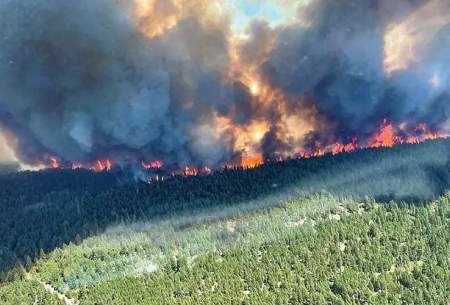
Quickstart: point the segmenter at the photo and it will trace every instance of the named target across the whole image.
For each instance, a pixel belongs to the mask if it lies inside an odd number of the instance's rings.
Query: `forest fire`
[[[402,142],[402,138],[394,134],[394,129],[392,123],[391,123],[386,120],[384,120],[381,126],[379,131],[372,136],[370,140],[369,139],[368,147],[372,148],[385,147],[391,147],[396,143]]]
[[[377,133],[370,139],[368,147],[372,148],[383,147],[391,147],[397,144],[417,144],[429,140],[444,139],[449,137],[449,135],[445,133],[441,132],[433,132],[429,129],[427,125],[423,123],[418,124],[411,132],[405,128],[405,124],[401,124],[398,128],[395,128],[392,123],[385,120],[384,121],[378,133]]]
[[[113,162],[112,161],[108,159],[103,159],[105,160],[97,160],[90,168],[91,170],[96,171],[109,171],[111,170],[113,166]]]
[[[185,176],[196,176],[200,174],[205,174],[203,175],[211,174],[213,171],[213,169],[209,167],[205,166],[201,166],[203,167],[185,167],[181,172],[182,175]]]
[[[413,128],[409,128],[406,123],[401,124],[397,126],[391,122],[385,119],[380,125],[378,129],[365,141],[361,141],[357,137],[353,137],[349,143],[337,142],[323,146],[320,142],[315,142],[312,149],[299,151],[296,156],[301,159],[305,159],[322,156],[326,154],[338,155],[337,154],[352,152],[359,149],[370,148],[374,149],[381,148],[389,148],[396,145],[405,144],[414,145],[429,140],[446,139],[450,136],[443,132],[434,132],[430,130],[426,124],[422,123]],[[63,162],[60,162],[58,157],[50,157],[48,167],[54,169],[59,169],[70,168],[74,170],[81,169],[88,169],[96,172],[109,171],[113,169],[115,163],[110,159],[100,159],[90,164],[79,162],[72,162],[70,167],[65,167]],[[247,153],[242,153],[237,160],[223,164],[221,167],[251,169],[262,165],[269,160],[283,161],[285,159],[280,156],[272,157],[266,160],[262,153],[249,154]],[[213,172],[215,169],[207,166],[186,166],[179,170],[168,170],[172,175],[195,176],[202,174],[207,175]],[[166,164],[161,160],[156,160],[148,162],[140,161],[141,168],[146,171],[165,171]]]
[[[156,161],[146,162],[142,161],[141,164],[144,169],[149,170],[153,170],[160,169],[164,167],[164,162],[160,160],[154,160]]]
[[[95,161],[91,163],[79,162],[62,162],[58,161],[58,158],[54,157],[50,157],[48,167],[52,169],[69,169],[76,170],[85,169],[90,170],[96,172],[109,171],[113,169],[114,165],[112,159],[100,159]]]
[[[5,25],[2,36],[7,38],[0,51],[0,68],[5,79],[2,90],[5,101],[0,108],[0,128],[10,135],[8,142],[20,164],[25,166],[106,171],[120,167],[157,173],[176,172],[185,175],[199,175],[225,166],[255,168],[270,160],[281,160],[294,156],[304,158],[349,152],[359,149],[390,147],[401,143],[413,144],[432,139],[446,138],[450,125],[449,112],[448,33],[450,18],[448,0],[430,0],[420,5],[404,0],[405,6],[396,1],[382,1],[375,12],[369,1],[307,1],[299,6],[292,1],[274,1],[286,11],[298,12],[286,19],[282,18],[275,23],[253,16],[241,25],[232,11],[227,13],[225,1],[188,0],[78,1],[52,3],[55,9],[47,10],[47,1],[36,0],[36,5],[21,7],[17,1],[6,1],[0,13]],[[82,16],[59,18],[80,11],[87,12]],[[95,54],[95,65],[90,57],[85,54]],[[85,35],[87,27],[92,30],[91,35]],[[42,20],[56,20],[54,24]],[[336,20],[332,27],[329,20]]]
[[[354,151],[358,149],[369,148],[387,148],[402,144],[418,144],[425,141],[430,140],[444,139],[449,138],[448,134],[441,132],[433,132],[423,123],[418,124],[414,129],[408,129],[404,123],[397,127],[392,123],[385,119],[382,123],[379,128],[369,139],[364,145],[364,143],[360,144],[358,138],[354,137],[350,143],[336,143],[325,146],[321,146],[320,143],[316,143],[315,149],[308,151],[302,151],[297,155],[301,158],[308,158],[321,156],[328,153],[335,155],[341,153]]]
[[[240,161],[238,164],[239,167],[248,168],[254,168],[264,164],[264,158],[262,154],[256,154],[254,155],[243,155],[240,157]]]
[[[50,163],[50,167],[54,169],[56,169],[60,168],[60,164],[58,160],[56,159],[58,158],[52,157],[49,158]]]
[[[193,167],[185,167],[183,171],[182,172],[184,176],[195,176],[199,174],[197,173],[199,173],[197,168]]]

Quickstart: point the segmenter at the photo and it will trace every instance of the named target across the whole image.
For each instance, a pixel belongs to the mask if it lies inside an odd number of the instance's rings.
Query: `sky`
[[[231,0],[227,2],[234,13],[233,27],[237,31],[245,31],[249,23],[256,18],[259,19],[264,19],[274,26],[284,23],[295,17],[297,5],[303,1],[301,0],[296,1],[288,0],[268,0],[264,1],[254,0]]]

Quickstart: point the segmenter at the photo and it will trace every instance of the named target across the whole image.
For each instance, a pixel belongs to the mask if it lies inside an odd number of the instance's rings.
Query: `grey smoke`
[[[99,157],[110,157],[119,162],[159,159],[181,165],[215,165],[234,156],[232,135],[214,127],[214,114],[226,115],[238,124],[245,123],[254,116],[272,123],[270,130],[260,145],[268,156],[287,149],[286,144],[277,138],[277,108],[261,111],[253,101],[249,89],[236,79],[224,77],[230,73],[229,30],[226,25],[208,26],[194,16],[182,18],[176,25],[160,36],[150,39],[138,29],[139,23],[131,19],[124,6],[128,1],[96,0],[61,1],[57,0],[5,0],[0,3],[0,126],[12,132],[17,138],[17,153],[22,160],[32,163],[43,161],[51,154],[68,161],[76,160],[91,161]],[[447,121],[450,113],[448,92],[450,76],[450,25],[445,26],[430,40],[420,61],[388,77],[383,69],[384,49],[384,34],[391,23],[399,21],[432,1],[442,1],[441,11],[450,11],[444,0],[315,0],[299,11],[297,23],[273,28],[263,21],[255,20],[248,29],[248,39],[241,47],[242,59],[251,66],[259,68],[264,78],[292,99],[291,110],[299,113],[304,105],[297,102],[300,97],[306,97],[337,132],[330,135],[330,128],[319,129],[306,138],[334,140],[338,138],[369,135],[384,117],[399,123],[404,121],[425,122],[435,127]],[[440,88],[431,88],[427,82],[437,70],[440,74]],[[170,5],[158,0],[159,5],[170,11]]]
[[[102,0],[60,1],[56,0],[4,1],[0,4],[0,37],[2,47],[0,51],[0,73],[2,80],[0,87],[0,112],[1,124],[20,133],[20,154],[26,161],[33,162],[40,153],[55,154],[67,160],[90,160],[100,156],[132,155],[138,158],[163,158],[169,161],[184,164],[205,163],[211,165],[226,159],[231,149],[231,139],[200,131],[211,118],[211,113],[227,114],[234,103],[244,104],[248,102],[241,90],[236,90],[232,84],[225,84],[222,75],[228,68],[227,37],[221,29],[205,27],[193,18],[184,20],[161,37],[150,39],[142,34],[121,6],[114,1]]]
[[[432,107],[435,99],[447,92],[448,80],[444,83],[441,89],[437,92],[430,88],[428,81],[432,76],[431,71],[438,65],[443,76],[447,77],[449,68],[448,51],[450,46],[448,38],[450,33],[448,26],[441,31],[427,51],[427,57],[420,62],[421,73],[417,73],[419,67],[413,66],[404,71],[398,71],[391,77],[387,77],[383,70],[384,50],[384,34],[388,26],[393,22],[400,21],[408,15],[431,1],[394,1],[360,0],[356,1],[338,0],[334,1],[318,0],[313,2],[297,16],[300,22],[280,30],[272,56],[266,61],[261,70],[274,86],[281,88],[292,96],[306,95],[313,99],[318,109],[339,126],[341,133],[350,135],[371,133],[384,117],[398,122],[415,120],[442,124],[442,118],[434,121]]]

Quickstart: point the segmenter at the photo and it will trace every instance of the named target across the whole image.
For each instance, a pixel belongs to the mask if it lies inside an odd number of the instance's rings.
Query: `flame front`
[[[56,157],[49,157],[50,165],[51,168],[53,169],[57,169],[61,167],[60,163]]]
[[[164,167],[164,162],[161,160],[154,160],[156,161],[146,162],[142,161],[141,163],[142,167],[148,170],[153,169],[160,169]]]

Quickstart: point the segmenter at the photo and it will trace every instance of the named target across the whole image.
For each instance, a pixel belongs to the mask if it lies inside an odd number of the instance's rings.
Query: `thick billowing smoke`
[[[223,76],[228,70],[228,43],[225,29],[206,27],[193,17],[186,18],[160,36],[150,39],[142,32],[123,6],[109,0],[92,0],[70,1],[48,0],[24,1],[3,1],[0,5],[1,48],[0,53],[1,96],[0,113],[1,122],[7,128],[15,130],[20,140],[19,154],[24,160],[33,162],[47,153],[69,160],[87,160],[99,157],[165,159],[170,162],[215,164],[223,160],[230,154],[232,139],[214,129],[211,113],[227,114],[234,102],[247,103],[239,90],[235,91],[234,85],[225,81]]]
[[[399,123],[415,120],[439,124],[448,118],[443,116],[443,108],[449,109],[447,93],[448,87],[450,38],[450,2],[443,0],[405,0],[401,1],[379,0],[315,0],[306,9],[299,12],[299,22],[281,30],[269,60],[260,69],[272,85],[281,89],[289,95],[306,95],[313,99],[317,108],[331,120],[337,124],[342,135],[358,135],[365,132],[372,132],[384,117]],[[411,61],[403,66],[398,63],[411,55]]]
[[[0,3],[0,126],[13,134],[17,156],[25,163],[46,163],[50,156],[57,156],[63,161],[93,161],[99,158],[111,158],[118,164],[162,159],[167,164],[212,166],[228,161],[247,146],[272,154],[303,149],[312,139],[342,140],[352,136],[368,137],[384,118],[397,123],[428,123],[433,129],[444,128],[450,114],[448,90],[450,78],[450,4],[445,0],[312,0],[299,6],[296,20],[274,27],[264,20],[254,20],[248,28],[246,38],[237,38],[230,25],[231,16],[221,16],[211,8],[213,1],[191,0],[83,0],[71,1],[49,0],[5,0]]]

